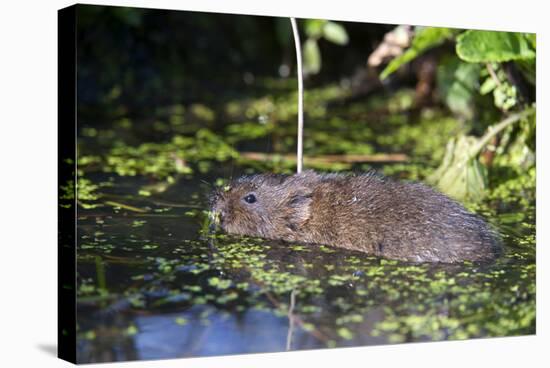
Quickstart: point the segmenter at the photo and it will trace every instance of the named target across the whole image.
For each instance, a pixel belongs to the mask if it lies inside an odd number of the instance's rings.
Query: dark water
[[[138,196],[137,191],[147,180],[134,177],[115,179],[113,187],[105,188],[107,205],[92,209],[78,209],[78,339],[77,350],[79,363],[249,353],[422,341],[447,340],[535,333],[535,245],[534,210],[517,212],[503,205],[492,220],[502,230],[506,245],[504,255],[491,265],[464,264],[452,265],[410,264],[371,257],[358,253],[332,248],[208,234],[205,213],[209,186],[199,179],[182,179],[161,195]]]

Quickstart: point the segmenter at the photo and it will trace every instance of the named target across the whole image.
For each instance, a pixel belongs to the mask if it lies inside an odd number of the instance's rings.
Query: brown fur
[[[493,259],[499,252],[498,236],[481,218],[469,212],[459,203],[420,183],[407,183],[394,181],[371,172],[362,175],[318,174],[311,170],[290,176],[266,174],[243,177],[232,183],[229,190],[215,192],[212,202],[212,211],[219,215],[221,227],[228,233],[307,243],[322,244],[362,251],[368,254],[415,262],[442,262],[451,263],[465,260],[482,261]],[[247,203],[243,198],[252,193],[257,200],[253,203]]]

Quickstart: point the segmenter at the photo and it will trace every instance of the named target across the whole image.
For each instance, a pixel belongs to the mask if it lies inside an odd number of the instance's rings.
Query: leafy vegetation
[[[383,79],[387,78],[390,74],[394,72],[402,65],[411,61],[419,56],[424,52],[443,43],[445,41],[453,36],[457,31],[447,28],[421,27],[417,27],[417,32],[409,49],[404,53],[390,62],[382,72],[380,76]]]
[[[466,119],[471,120],[475,118],[474,104],[484,96],[492,92],[494,99],[494,106],[503,112],[511,114],[501,122],[490,124],[485,135],[480,138],[472,136],[459,136],[451,139],[448,145],[446,154],[440,167],[430,176],[429,181],[448,194],[458,199],[478,201],[486,195],[489,163],[480,161],[481,151],[491,144],[491,150],[504,155],[509,153],[505,144],[498,150],[499,142],[497,135],[503,130],[523,130],[524,134],[519,134],[520,143],[526,149],[533,150],[533,142],[525,141],[525,132],[535,130],[535,107],[526,97],[519,94],[520,83],[530,84],[534,87],[535,76],[534,61],[536,54],[536,35],[519,33],[469,30],[461,33],[445,28],[419,28],[409,49],[402,55],[394,59],[382,72],[381,78],[386,78],[404,64],[418,57],[428,49],[447,41],[452,37],[456,45],[456,54],[460,60],[449,58],[440,66],[438,83],[442,97],[450,110]],[[518,61],[518,73],[525,81],[518,82],[519,77],[509,77],[504,71],[505,67],[509,69],[515,64],[503,64],[512,61]],[[533,159],[529,165],[535,164]],[[533,134],[529,138],[534,140]]]
[[[346,45],[348,42],[348,34],[343,26],[335,22],[326,20],[312,19],[306,19],[304,23],[305,32],[307,36],[303,46],[304,64],[304,72],[305,76],[312,74],[317,74],[320,72],[322,63],[321,54],[318,43],[320,39],[324,39],[329,42],[339,45]]]
[[[534,34],[528,34],[509,32],[479,31],[470,30],[458,35],[457,40],[456,51],[458,56],[465,61],[475,63],[481,63],[504,62],[514,60],[534,60],[536,56],[536,40]]]

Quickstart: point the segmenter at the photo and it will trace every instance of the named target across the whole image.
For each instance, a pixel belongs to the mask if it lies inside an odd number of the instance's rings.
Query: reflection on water
[[[106,189],[113,205],[78,211],[78,361],[82,363],[143,359],[152,359],[305,349],[526,334],[535,333],[535,269],[534,210],[521,213],[503,213],[491,220],[503,226],[506,243],[505,255],[492,265],[465,264],[452,266],[406,263],[369,257],[359,253],[332,248],[217,235],[209,236],[204,231],[207,187],[198,180],[182,180],[160,196],[136,196],[142,178],[117,179],[114,185]],[[131,207],[116,207],[117,202]]]

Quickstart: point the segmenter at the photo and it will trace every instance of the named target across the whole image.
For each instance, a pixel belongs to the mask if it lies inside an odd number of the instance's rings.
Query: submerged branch
[[[305,158],[305,162],[312,165],[318,164],[343,163],[358,163],[381,162],[405,162],[409,160],[409,158],[406,154],[396,153],[394,154],[384,154],[362,155],[357,154],[327,155],[316,156]],[[242,152],[241,155],[242,158],[254,161],[274,161],[279,160],[290,161],[294,161],[297,159],[292,154],[269,154],[258,152]]]
[[[135,212],[142,213],[147,213],[147,211],[143,209],[139,208],[129,205],[118,202],[112,201],[105,201],[104,203],[113,207],[118,207]]]

